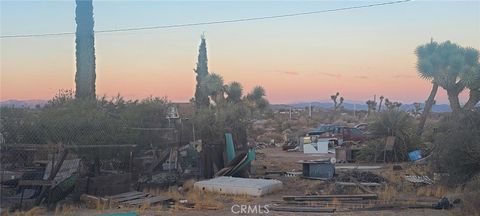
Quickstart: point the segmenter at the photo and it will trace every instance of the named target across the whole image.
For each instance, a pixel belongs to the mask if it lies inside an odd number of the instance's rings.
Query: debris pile
[[[381,176],[368,171],[363,171],[353,170],[351,171],[347,171],[338,173],[338,176],[335,177],[335,181],[346,182],[348,182],[352,180],[352,178],[359,182],[368,183],[384,183],[388,181],[383,177]]]
[[[412,175],[408,175],[404,177],[407,181],[416,184],[427,184],[429,185],[434,183],[434,181],[427,176],[420,176]]]

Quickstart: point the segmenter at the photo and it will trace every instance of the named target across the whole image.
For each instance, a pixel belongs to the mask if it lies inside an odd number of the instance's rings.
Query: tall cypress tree
[[[197,85],[196,83],[195,99],[195,103],[197,108],[206,107],[208,107],[209,103],[209,99],[206,90],[206,88],[203,81],[208,74],[207,54],[206,43],[204,35],[202,35],[201,38],[201,43],[199,48],[199,52],[197,66],[194,70],[197,75],[196,77]]]
[[[94,29],[93,9],[92,0],[76,0],[76,29],[76,76],[75,74],[76,90],[75,97],[85,99],[93,99],[96,97],[95,88],[95,81],[96,77],[95,66]]]

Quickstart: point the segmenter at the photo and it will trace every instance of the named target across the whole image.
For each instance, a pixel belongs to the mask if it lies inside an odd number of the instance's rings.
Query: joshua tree
[[[343,97],[340,97],[338,102],[337,100],[340,94],[339,93],[338,91],[335,95],[331,95],[331,98],[334,103],[334,111],[337,112],[342,106],[344,99]]]
[[[199,48],[199,52],[197,66],[194,70],[197,75],[196,77],[196,81],[195,102],[197,108],[206,107],[208,107],[209,103],[208,93],[205,84],[205,80],[208,74],[208,65],[207,54],[206,43],[204,35],[202,35],[201,38],[201,43]]]
[[[459,94],[466,88],[470,88],[470,97],[464,108],[471,109],[480,101],[480,83],[479,55],[479,51],[472,48],[464,48],[454,43],[447,41],[440,44],[431,40],[430,43],[417,47],[416,52],[418,59],[417,68],[421,77],[433,81],[433,86],[432,91],[425,107],[425,112],[429,112],[436,93],[436,89],[440,86],[446,90],[452,111],[457,114],[462,108],[459,101]]]
[[[262,86],[255,86],[251,92],[246,96],[247,101],[250,105],[262,110],[268,107],[269,103],[264,97],[266,95],[265,90]]]
[[[75,97],[81,99],[95,99],[96,95],[95,88],[96,71],[95,73],[95,58],[94,35],[94,29],[93,9],[92,0],[76,0],[76,25],[76,69],[77,69],[75,77],[76,87]]]
[[[223,102],[224,98],[224,92],[225,90],[224,85],[224,81],[222,76],[214,73],[210,74],[208,74],[202,81],[202,88],[204,89],[207,96],[208,97],[217,104]]]
[[[229,84],[230,85],[225,86],[225,90],[227,95],[227,101],[229,102],[236,103],[240,102],[243,94],[243,88],[241,84],[238,82],[234,81]]]
[[[412,104],[414,105],[412,106],[414,106],[412,110],[411,109],[412,114],[416,117],[422,114],[421,113],[421,112],[423,108],[422,109],[421,103],[416,102]]]
[[[247,95],[247,98],[254,100],[258,100],[265,96],[265,89],[261,86],[255,86],[251,92]]]
[[[385,100],[385,105],[389,111],[397,110],[401,107],[402,103],[398,102],[391,102],[387,97]]]
[[[461,79],[465,85],[470,90],[469,94],[469,98],[467,102],[465,104],[463,108],[465,110],[473,110],[480,100],[480,69],[479,58],[479,54],[478,50],[470,49],[472,48],[467,48],[467,55],[471,58],[476,59],[477,64],[476,65],[476,69],[468,70],[461,74]]]
[[[373,100],[368,100],[366,103],[368,107],[368,111],[367,116],[370,116],[371,112],[374,112],[376,109],[377,103]]]
[[[378,112],[381,112],[382,105],[383,99],[384,101],[384,96],[382,96],[384,95],[380,96],[380,100],[378,108]]]

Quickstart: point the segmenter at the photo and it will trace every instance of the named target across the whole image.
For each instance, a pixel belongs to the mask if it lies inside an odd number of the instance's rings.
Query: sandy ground
[[[223,202],[224,207],[218,210],[189,210],[167,209],[146,208],[142,209],[123,209],[97,210],[82,208],[71,208],[64,210],[55,212],[49,211],[39,211],[37,215],[74,215],[78,216],[97,215],[126,212],[135,212],[139,215],[179,215],[183,216],[192,215],[218,216],[231,215],[356,215],[382,215],[386,216],[391,215],[419,216],[422,215],[453,215],[452,210],[414,209],[371,211],[338,211],[332,214],[283,212],[269,211],[268,213],[256,214],[239,214],[232,211],[232,205],[270,205],[282,200],[282,196],[289,195],[304,195],[308,193],[320,193],[327,189],[324,182],[316,180],[310,180],[297,177],[272,177],[283,181],[284,187],[281,191],[258,198],[239,198],[226,199],[225,196],[216,195],[212,198]],[[279,148],[267,148],[258,151],[257,159],[252,165],[252,173],[265,172],[265,166],[267,171],[301,171],[301,165],[296,161],[333,157],[333,154],[319,155],[306,155],[300,152],[287,152],[283,151]],[[371,172],[382,173],[387,168],[379,169]],[[398,196],[407,197],[416,195],[402,194],[398,194]],[[357,164],[338,164],[341,166],[349,166]],[[431,200],[437,199],[432,197]]]

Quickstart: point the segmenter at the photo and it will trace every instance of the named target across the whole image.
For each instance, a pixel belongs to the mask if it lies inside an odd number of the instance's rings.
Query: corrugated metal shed
[[[329,161],[300,161],[298,162],[302,164],[303,170],[303,177],[307,178],[324,179],[332,179],[335,173],[335,166]]]

